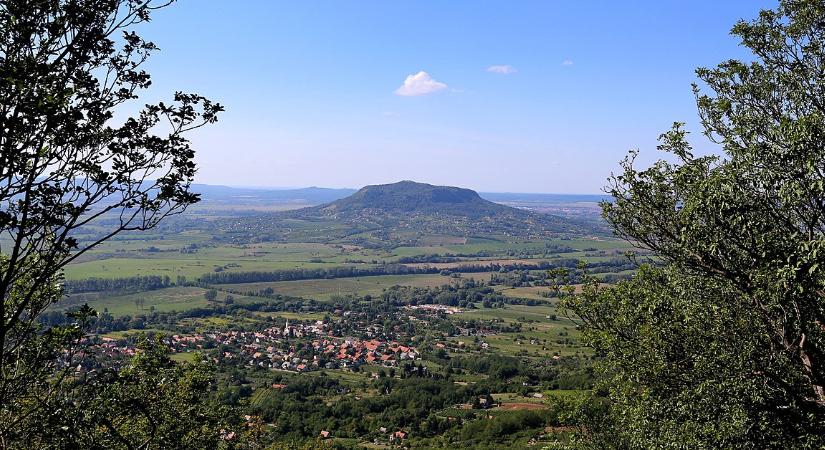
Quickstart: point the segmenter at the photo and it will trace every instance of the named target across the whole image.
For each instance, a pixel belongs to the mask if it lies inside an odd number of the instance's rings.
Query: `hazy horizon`
[[[244,185],[196,182],[195,185],[205,185],[217,187],[223,187],[235,189],[266,190],[291,190],[310,189],[314,188],[321,189],[346,190],[358,190],[364,187],[377,184],[390,184],[402,181],[409,181],[420,182],[417,180],[396,180],[398,181],[387,183],[376,183],[364,184],[360,186],[329,186],[317,184],[297,186],[278,186],[256,185]],[[477,192],[488,194],[518,194],[541,195],[580,196],[594,196],[607,195],[602,192],[573,192],[569,193],[528,191],[498,191],[482,190],[472,189]],[[444,185],[465,188],[467,186],[453,185]]]

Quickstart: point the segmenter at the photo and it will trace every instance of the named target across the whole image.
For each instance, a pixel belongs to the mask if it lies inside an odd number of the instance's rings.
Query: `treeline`
[[[458,261],[460,257],[450,254],[445,255],[433,254],[429,254],[427,255],[419,255],[407,256],[398,258],[397,263],[402,264],[438,263],[449,263]]]
[[[404,265],[391,264],[364,268],[351,266],[346,266],[327,268],[313,268],[272,271],[224,272],[209,273],[201,276],[198,281],[204,284],[232,284],[262,282],[293,281],[312,279],[325,279],[385,275],[416,274],[430,274],[439,273],[438,269],[425,267],[421,268],[410,267]]]
[[[610,283],[629,278],[629,274],[621,274],[619,272],[632,271],[638,268],[638,264],[625,258],[614,258],[609,260],[588,263],[584,269],[578,267],[579,260],[567,259],[554,261],[553,264],[539,264],[540,268],[546,271],[538,271],[534,269],[515,266],[510,266],[491,274],[489,282],[493,284],[513,287],[534,286],[544,286],[548,285],[550,278],[546,270],[557,268],[567,268],[568,272],[566,282],[572,284],[581,283],[585,275],[601,274],[600,278],[605,282]]]
[[[255,271],[233,272],[224,271],[208,273],[200,276],[194,284],[208,285],[215,284],[235,284],[263,282],[293,281],[315,279],[347,278],[369,276],[394,275],[437,274],[493,272],[527,271],[546,270],[562,267],[574,269],[581,261],[574,258],[563,258],[550,261],[542,261],[531,263],[500,264],[496,263],[463,265],[454,269],[441,269],[434,267],[413,267],[402,264],[387,264],[369,267],[344,266],[327,268],[310,268],[269,271]],[[119,278],[92,278],[63,281],[63,288],[67,294],[99,292],[119,293],[147,291],[189,284],[184,277],[179,277],[173,282],[169,276],[150,275]],[[588,264],[588,270],[594,273],[613,272],[635,269],[636,265],[625,259],[617,258],[612,260],[592,263]]]
[[[524,263],[506,264],[491,263],[487,264],[470,264],[447,270],[426,266],[416,267],[400,264],[388,264],[368,267],[345,266],[326,268],[308,268],[271,271],[219,272],[203,274],[197,281],[203,284],[236,284],[262,282],[295,281],[313,279],[326,279],[389,275],[435,274],[445,272],[474,273],[496,271],[529,270],[546,270],[559,267],[576,268],[580,260],[573,258],[564,258],[551,261],[542,261],[528,264]],[[623,259],[614,260],[589,264],[588,268],[599,269],[609,268],[613,270],[624,270],[624,266],[631,267],[631,263]]]
[[[393,286],[385,290],[379,298],[382,303],[395,307],[402,306],[430,304],[438,304],[466,308],[475,303],[481,303],[486,307],[491,307],[495,305],[512,304],[522,304],[532,306],[547,303],[543,300],[514,298],[506,296],[490,287],[471,279],[464,281],[462,285],[446,285],[438,287],[430,287],[424,288],[405,286]]]
[[[469,253],[453,253],[416,255],[401,257],[395,261],[400,264],[427,263],[447,263],[460,261],[467,258],[487,258],[497,256],[517,257],[526,258],[538,255],[542,255],[568,253],[576,252],[577,250],[572,247],[546,243],[545,248],[532,251],[513,251],[511,250],[506,252],[485,250]]]
[[[308,300],[292,297],[278,295],[273,298],[258,302],[245,302],[241,304],[214,304],[208,307],[191,308],[181,311],[160,312],[154,311],[130,315],[114,316],[105,309],[92,319],[87,328],[90,333],[101,334],[114,331],[137,330],[148,328],[156,328],[167,329],[183,333],[196,331],[194,326],[182,325],[184,319],[201,318],[228,315],[232,316],[245,314],[249,312],[292,312],[296,313],[317,312],[331,312],[335,310],[333,305],[319,303],[313,300]],[[75,306],[65,311],[53,310],[42,313],[38,318],[38,322],[47,327],[71,325],[75,320],[69,315],[72,311],[77,310],[80,306]]]
[[[67,294],[94,292],[110,292],[147,291],[165,288],[175,285],[169,276],[138,276],[122,278],[91,278],[75,280],[65,280],[62,285],[64,290]]]

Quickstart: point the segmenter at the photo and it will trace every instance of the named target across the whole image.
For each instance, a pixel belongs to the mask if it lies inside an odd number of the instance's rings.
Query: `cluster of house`
[[[257,331],[215,331],[190,334],[175,334],[165,338],[165,343],[176,353],[205,350],[212,354],[216,362],[221,362],[300,372],[319,369],[351,368],[366,364],[395,367],[402,361],[420,359],[420,354],[416,348],[402,344],[394,340],[392,335],[387,335],[382,326],[345,320],[350,325],[343,327],[339,324],[319,322],[296,323],[287,321],[284,326],[275,326]],[[121,340],[103,337],[97,346],[104,357],[128,357],[135,353],[134,346]],[[363,339],[340,337],[345,328],[357,329]]]
[[[95,364],[93,361],[109,360],[107,361],[118,361],[133,356],[136,352],[135,346],[121,343],[116,339],[108,337],[103,337],[99,344],[88,347],[76,357],[80,357],[84,361],[77,366],[76,370],[79,371],[92,368]]]
[[[329,332],[329,326],[321,321],[317,321],[311,324],[296,324],[290,325],[288,321],[284,327],[272,327],[259,331],[231,331],[200,333],[189,335],[172,335],[167,342],[174,351],[186,351],[194,349],[203,349],[207,342],[217,345],[224,344],[231,347],[237,347],[247,349],[258,349],[262,342],[273,341],[281,341],[286,338],[299,338],[311,336],[324,335]],[[231,354],[225,356],[231,358]]]
[[[457,314],[462,312],[461,309],[453,306],[438,304],[425,304],[421,305],[417,305],[405,306],[405,309],[415,310],[422,311],[430,313],[443,313],[449,315]]]
[[[403,360],[414,360],[420,357],[418,351],[413,347],[405,346],[393,341],[389,342],[376,339],[369,340],[328,338],[313,340],[311,344],[311,354],[307,355],[307,351],[299,352],[295,351],[294,347],[277,347],[271,344],[264,347],[258,343],[248,345],[243,349],[243,353],[248,359],[247,364],[263,367],[301,372],[320,369],[331,369],[355,367],[365,364],[378,365],[393,367]]]
[[[353,365],[368,364],[390,366],[397,366],[399,361],[408,360],[414,360],[420,358],[419,353],[415,347],[402,345],[394,341],[385,341],[378,339],[365,340],[353,339],[345,339],[341,341],[326,339],[322,340],[314,340],[312,344],[314,351],[326,356],[337,363],[338,367],[348,367]]]
[[[287,321],[285,327],[272,327],[259,331],[232,331],[187,335],[174,335],[169,338],[168,342],[173,351],[180,352],[203,349],[208,346],[213,348],[222,345],[223,349],[216,359],[229,360],[240,359],[243,364],[268,368],[301,372],[317,369],[329,369],[344,368],[366,364],[390,366],[397,366],[399,361],[419,359],[420,355],[416,348],[400,344],[398,342],[375,338],[368,340],[332,337],[330,325],[320,321],[309,324],[291,324]],[[311,338],[316,338],[304,345],[298,345],[288,338]]]

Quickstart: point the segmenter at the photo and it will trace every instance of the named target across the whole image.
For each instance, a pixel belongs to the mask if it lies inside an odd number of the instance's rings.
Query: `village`
[[[282,327],[269,327],[259,331],[220,331],[186,334],[173,334],[162,339],[173,353],[184,353],[201,352],[210,357],[217,364],[255,366],[269,369],[302,372],[324,369],[356,368],[364,364],[396,367],[402,361],[412,361],[420,358],[420,353],[415,347],[403,344],[394,339],[386,339],[377,327],[367,327],[366,332],[370,339],[334,336],[332,325],[319,320],[312,323],[287,323]],[[99,342],[88,351],[113,360],[134,355],[136,350],[129,340],[103,336],[99,338]]]

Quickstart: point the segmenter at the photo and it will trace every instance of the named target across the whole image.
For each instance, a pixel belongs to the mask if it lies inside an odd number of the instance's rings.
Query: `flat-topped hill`
[[[391,213],[411,213],[448,215],[474,217],[512,212],[516,213],[522,211],[482,199],[474,190],[448,186],[438,186],[410,181],[402,181],[390,184],[366,186],[350,196],[312,209],[324,214],[338,215],[357,214],[367,211]]]
[[[417,245],[430,241],[463,242],[469,238],[478,237],[494,239],[575,237],[599,232],[595,224],[508,206],[483,199],[474,190],[448,186],[438,186],[410,181],[403,181],[390,184],[367,186],[348,196],[317,206],[223,221],[223,225],[233,239],[253,241],[260,236],[270,240],[293,242],[319,242],[388,247]]]

